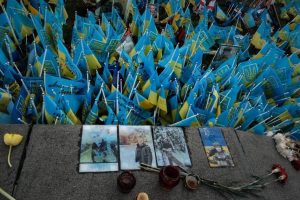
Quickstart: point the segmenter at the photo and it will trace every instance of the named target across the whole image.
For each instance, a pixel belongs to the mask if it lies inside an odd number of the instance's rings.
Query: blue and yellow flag
[[[85,120],[85,124],[95,124],[98,118],[99,113],[99,109],[98,104],[101,93],[101,91],[99,91],[96,98],[95,99],[92,107],[87,116]]]
[[[70,105],[69,101],[64,98],[64,96],[62,96],[63,111],[67,114],[66,115],[74,124],[81,125],[81,122],[76,115],[76,114],[72,109],[70,106]]]
[[[111,16],[112,14],[111,19],[112,23],[117,33],[120,34],[125,32],[126,26],[124,22],[120,16],[119,16],[118,12],[114,7],[112,10]]]
[[[199,122],[197,116],[198,118],[198,114],[194,114],[196,115],[191,116],[180,121],[176,123],[170,125],[170,126],[185,127],[199,127],[202,125]]]
[[[241,82],[247,87],[251,85],[252,83],[261,72],[264,65],[263,64],[264,58],[257,58],[259,59],[250,60],[240,63],[237,68],[237,72],[235,73],[239,74],[240,77],[241,75]]]
[[[59,38],[57,42],[58,52],[58,60],[60,67],[61,72],[61,76],[70,79],[74,79],[78,80],[82,79],[82,74],[80,70],[78,68],[73,62],[73,60],[70,55],[68,51],[61,40]]]
[[[0,112],[4,113],[8,113],[11,114],[14,106],[14,104],[12,100],[12,95],[9,93],[1,90],[0,91]]]
[[[262,21],[259,27],[256,32],[253,36],[251,40],[251,44],[255,46],[255,48],[260,49],[262,49],[264,45],[270,41],[271,40],[270,36],[271,30],[271,26],[266,21]]]
[[[93,51],[93,52],[100,53],[105,53],[105,59],[106,57],[107,52],[105,52],[105,49],[107,45],[107,39],[101,28],[98,26],[91,26],[87,35],[87,37],[86,41],[88,45]],[[80,41],[80,37],[79,40],[77,41]],[[104,58],[103,62],[105,60]],[[84,39],[83,37],[82,39]]]
[[[140,31],[140,29],[142,25],[141,17],[139,11],[137,10],[133,15],[133,19],[130,25],[130,29],[133,36],[138,36]]]
[[[227,90],[220,93],[220,107],[222,111],[230,109],[233,106],[237,99],[239,91],[240,91],[240,87],[238,86],[232,88]]]
[[[166,26],[162,34],[167,38],[174,44],[175,44],[175,38],[174,31],[172,26],[168,24],[166,24]]]
[[[155,107],[154,106],[154,105],[147,99],[141,95],[137,92],[136,92],[134,97],[133,102],[138,106],[146,110],[150,110]]]
[[[145,34],[147,31],[147,34],[151,42],[153,42],[155,39],[158,33],[158,31],[157,31],[153,16],[151,14],[150,10],[147,8],[141,17],[142,25],[142,34]]]
[[[237,61],[237,57],[235,55],[224,62],[214,71],[212,72],[214,73],[216,78],[216,82],[221,82],[222,80],[226,80],[234,69],[236,65]]]
[[[211,112],[216,114],[216,118],[220,115],[221,111],[221,107],[219,101],[220,103],[220,97],[218,89],[218,84],[217,86],[213,88],[212,94],[211,94],[209,99],[208,100],[207,110]]]
[[[94,76],[95,75],[97,70],[100,69],[101,69],[101,65],[92,51],[84,40],[81,40],[81,49],[87,65],[87,68],[92,76]]]
[[[179,112],[178,96],[179,95],[175,95],[171,97],[168,101],[169,110],[171,113],[172,121],[174,122],[179,120],[180,119]]]
[[[225,21],[228,20],[228,17],[221,8],[217,5],[216,8],[216,18],[221,21]]]
[[[44,69],[46,72],[46,73],[57,76],[60,76],[60,70],[58,67],[56,57],[52,51],[51,50],[51,49],[46,48],[43,54],[38,58],[34,64],[34,66],[33,70],[36,71],[33,73],[38,75],[36,76],[41,76]]]
[[[51,41],[49,37],[46,33],[46,32],[43,27],[41,21],[40,17],[38,16],[31,16],[31,18],[32,20],[36,30],[38,34],[38,38],[39,40],[42,44],[45,49],[49,45],[54,52],[56,51],[56,48]]]
[[[134,48],[133,48],[129,54],[130,57],[132,58],[141,51],[144,51],[145,54],[149,54],[148,53],[151,48],[151,43],[147,34],[146,32],[138,41]]]
[[[73,125],[74,124],[66,115],[57,105],[50,96],[46,95],[45,95],[44,99],[45,103],[45,117],[48,124],[58,124],[56,123],[63,124],[69,124]]]
[[[53,14],[50,10],[46,10],[45,13],[44,24],[44,28],[48,37],[48,38],[52,41],[50,42],[55,44],[56,40],[57,36],[58,37],[63,40],[63,32],[62,25],[58,20],[54,14],[53,16]]]
[[[11,62],[17,61],[20,60],[21,56],[21,55],[18,50],[16,45],[9,36],[10,35],[4,35],[6,36],[2,39],[4,39],[4,44],[2,45],[6,47],[3,49],[5,49],[8,56]]]
[[[145,97],[148,97],[149,103],[150,101],[153,105],[157,105],[157,99],[158,95],[157,90],[157,83],[159,83],[158,80],[158,76],[156,72],[154,72],[151,76],[146,82],[142,88],[143,93]]]
[[[28,13],[27,9],[17,1],[15,0],[8,0],[6,6],[6,10],[7,14],[10,18],[11,23],[14,28],[19,40],[21,41],[22,39],[26,37],[26,35],[30,35],[32,32],[34,28],[34,27],[30,19],[27,17]]]
[[[252,28],[255,27],[256,23],[255,22],[255,18],[254,20],[253,14],[254,10],[253,9],[249,9],[245,14],[243,17],[243,21],[248,28]]]
[[[168,16],[173,16],[174,14],[175,13],[181,8],[180,3],[180,1],[176,1],[176,0],[174,1],[168,1],[168,2],[165,6],[165,10]]]
[[[60,24],[66,24],[66,20],[68,19],[68,15],[64,5],[64,0],[57,0],[57,2],[55,10],[55,16],[57,19],[58,21],[59,19]]]
[[[157,108],[158,108],[164,112],[167,113],[168,110],[167,109],[166,95],[164,86],[162,85],[160,89],[159,96],[157,102]]]

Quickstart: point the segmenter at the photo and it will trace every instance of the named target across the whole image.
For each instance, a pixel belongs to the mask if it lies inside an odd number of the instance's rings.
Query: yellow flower
[[[12,147],[15,146],[19,145],[22,141],[23,137],[22,135],[15,133],[6,133],[4,136],[4,143],[9,146],[8,160],[8,164],[11,168],[12,166],[10,160],[11,155]]]
[[[23,136],[19,134],[13,133],[6,133],[4,136],[4,143],[9,146],[16,146],[20,144],[23,138]]]

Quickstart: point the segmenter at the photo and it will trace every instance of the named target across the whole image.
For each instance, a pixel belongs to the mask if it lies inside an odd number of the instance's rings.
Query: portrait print
[[[140,169],[140,164],[143,163],[156,167],[156,161],[154,151],[153,141],[152,134],[150,126],[119,126],[119,134],[120,150],[120,154],[121,170],[135,170]]]
[[[157,161],[158,166],[165,166],[169,165],[178,166],[191,166],[191,162],[187,146],[182,128],[178,127],[154,127],[153,129],[153,133],[155,150]]]
[[[93,172],[114,171],[118,171],[118,151],[117,130],[117,126],[112,126],[90,125],[83,125],[80,155],[80,172]]]

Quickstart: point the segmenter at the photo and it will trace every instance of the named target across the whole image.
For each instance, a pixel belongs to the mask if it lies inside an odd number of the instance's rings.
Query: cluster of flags
[[[272,29],[267,7],[262,8],[252,7],[246,9],[230,4],[226,13],[218,6],[216,1],[161,1],[168,17],[160,22],[166,25],[162,30],[158,29],[150,10],[146,8],[144,12],[140,12],[134,0],[129,7],[132,17],[130,22],[125,23],[117,10],[113,8],[111,13],[104,13],[96,17],[90,10],[85,17],[75,14],[70,51],[66,46],[63,37],[63,27],[68,17],[63,0],[50,0],[51,6],[43,0],[8,0],[5,5],[1,0],[0,28],[1,40],[0,53],[0,123],[69,124],[99,124],[193,126],[213,126],[230,127],[259,134],[266,134],[270,131],[275,132],[288,132],[294,137],[300,139],[300,60],[299,56],[300,42],[300,18],[298,1],[290,0],[284,4],[289,17],[294,17],[286,25],[276,31]],[[213,66],[203,66],[202,61],[205,56],[225,44],[239,46],[239,51],[227,59],[219,62]],[[196,26],[190,15],[193,11],[200,17]],[[255,34],[242,34],[245,29],[256,28]],[[250,48],[256,48],[258,53],[251,52]],[[133,42],[132,37],[138,41]]]

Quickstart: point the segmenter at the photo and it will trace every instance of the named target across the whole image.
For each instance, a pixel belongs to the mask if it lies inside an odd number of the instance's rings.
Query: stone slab
[[[89,184],[93,174],[79,174],[78,171],[80,132],[81,134],[81,126],[59,126],[37,125],[33,127],[31,134],[31,138],[28,145],[26,157],[17,187],[16,196],[17,199],[29,200],[40,199],[46,200],[55,199],[68,199],[72,200],[79,199],[87,199],[89,192]]]
[[[245,157],[248,161],[251,172],[254,175],[260,176],[269,173],[272,167],[272,165],[277,163],[281,165],[286,169],[289,176],[288,183],[284,186],[279,183],[275,183],[271,185],[267,186],[263,192],[263,199],[269,200],[270,199],[291,200],[296,199],[300,199],[299,184],[300,186],[300,173],[294,169],[288,160],[282,157],[277,151],[273,139],[270,137],[261,136],[250,133],[243,132],[237,131],[236,133],[239,139],[241,145],[245,153]]]
[[[137,183],[133,190],[128,194],[123,194],[118,191],[116,183],[117,177],[121,172],[107,173],[86,173],[82,174],[78,173],[81,126],[56,126],[38,125],[33,127],[29,144],[28,144],[26,157],[20,177],[17,183],[16,195],[17,199],[32,200],[39,199],[48,200],[52,199],[93,200],[133,200],[138,192],[147,192],[151,199],[159,200],[162,199],[176,200],[189,199],[224,199],[221,195],[204,186],[200,187],[197,191],[191,192],[186,190],[181,183],[170,192],[166,192],[161,189],[158,182],[158,174],[149,172],[139,171],[132,171],[137,179]],[[266,151],[266,155],[272,154],[269,161],[261,162],[260,158],[263,154],[257,156],[257,145],[264,141],[256,141],[265,138],[256,138],[247,140],[247,135],[236,134],[233,129],[222,129],[235,164],[234,168],[210,168],[205,153],[201,140],[198,129],[192,128],[186,128],[185,131],[193,165],[191,171],[198,174],[202,177],[219,181],[223,183],[240,182],[248,181],[251,174],[261,175],[268,171],[269,166],[262,166],[274,162],[274,159],[281,159],[275,151]],[[266,188],[270,191],[261,195],[266,199],[293,199],[299,181],[294,181],[287,187],[292,187],[292,189],[286,190],[281,188],[280,193],[279,198],[271,194],[272,188]],[[260,162],[261,170],[252,166],[253,162]],[[265,149],[272,148],[271,143],[267,143]],[[247,199],[256,199],[252,197]],[[258,157],[257,161],[253,160]],[[252,138],[252,134],[248,137]],[[276,191],[275,194],[280,192]]]
[[[15,183],[17,178],[18,172],[20,170],[21,166],[20,167],[20,162],[22,162],[22,158],[29,130],[29,126],[27,125],[0,125],[0,187],[4,189],[7,192],[11,194],[13,193]],[[4,144],[3,137],[6,132],[12,132],[21,134],[24,137],[21,144],[15,147],[13,147],[11,157],[12,168],[9,167],[7,163],[7,156],[9,151],[9,147]],[[5,199],[1,194],[0,196],[0,200]]]

